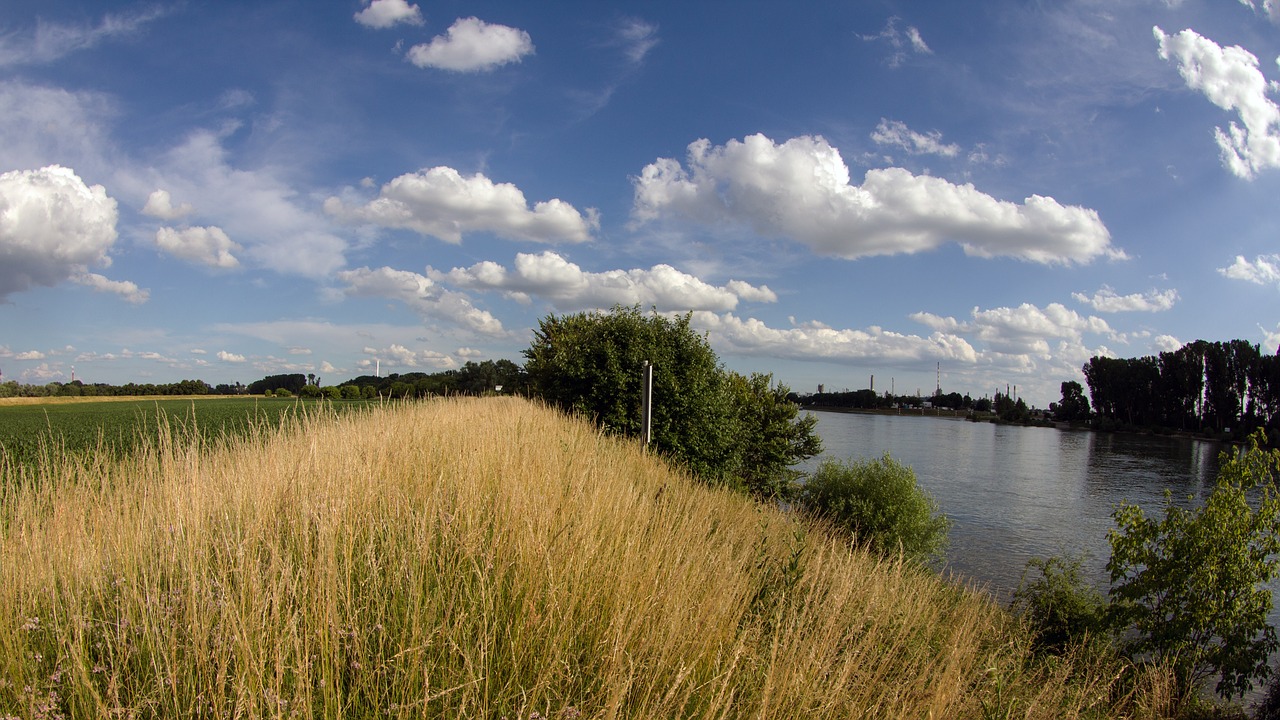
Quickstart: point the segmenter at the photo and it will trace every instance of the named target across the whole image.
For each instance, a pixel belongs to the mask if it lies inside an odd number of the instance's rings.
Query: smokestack
[[[874,375],[873,373],[870,377],[870,389],[873,393],[875,389],[874,379]]]

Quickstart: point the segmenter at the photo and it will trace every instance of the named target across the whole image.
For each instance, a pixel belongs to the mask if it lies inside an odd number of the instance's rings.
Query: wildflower
[[[20,628],[24,631],[32,632],[38,629],[40,621],[39,617],[28,617],[25,624]]]

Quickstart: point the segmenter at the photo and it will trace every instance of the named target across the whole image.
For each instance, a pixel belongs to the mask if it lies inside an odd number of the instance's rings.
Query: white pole
[[[642,435],[643,441],[646,446],[651,442],[652,430],[652,401],[653,365],[646,359],[642,366]]]

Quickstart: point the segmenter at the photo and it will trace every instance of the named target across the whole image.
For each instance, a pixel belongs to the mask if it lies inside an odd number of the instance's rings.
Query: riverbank
[[[151,445],[119,463],[83,455],[0,485],[0,711],[26,717],[38,705],[74,717],[141,714],[161,716],[323,716],[572,718],[851,717],[1165,717],[1170,703],[1162,677],[1127,666],[1079,659],[1043,663],[1030,654],[1026,631],[992,600],[911,565],[875,558],[785,512],[694,482],[642,449],[526,400],[498,398],[407,403],[347,412],[306,414],[242,437]]]

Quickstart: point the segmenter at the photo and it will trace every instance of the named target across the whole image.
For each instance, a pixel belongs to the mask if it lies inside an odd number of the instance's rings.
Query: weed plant
[[[10,464],[0,485],[0,717],[384,718],[980,718],[1163,717],[1169,705],[1167,675],[1093,657],[1040,659],[1020,624],[985,596],[950,584],[914,563],[865,553],[837,535],[786,513],[693,481],[642,449],[526,400],[495,398],[396,404],[345,413],[309,413],[235,437],[164,433],[121,460],[94,454],[47,455],[36,469]]]

